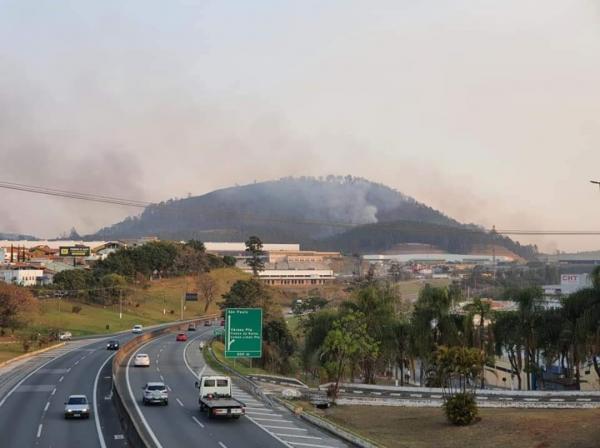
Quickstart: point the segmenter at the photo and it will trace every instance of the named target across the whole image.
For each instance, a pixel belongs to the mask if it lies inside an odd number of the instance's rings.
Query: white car
[[[65,403],[64,417],[67,419],[75,417],[82,418],[90,418],[90,408],[89,403],[85,395],[71,395]]]
[[[136,334],[142,333],[143,329],[143,326],[138,324],[139,325],[134,325],[132,329],[132,333],[138,333]]]
[[[62,341],[70,341],[72,337],[72,336],[71,332],[63,332],[59,333],[59,340]]]
[[[140,353],[140,354],[135,355],[134,362],[134,366],[137,367],[149,367],[150,365],[150,359],[148,355]]]
[[[164,406],[168,405],[168,394],[167,389],[164,383],[160,382],[148,382],[143,388],[143,402],[145,405],[155,403],[163,404]]]

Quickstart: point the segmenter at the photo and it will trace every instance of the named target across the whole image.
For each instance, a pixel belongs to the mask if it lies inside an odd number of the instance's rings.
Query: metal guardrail
[[[186,329],[190,323],[200,323],[219,316],[220,315],[214,314],[195,319],[177,322],[145,333],[133,339],[122,346],[115,356],[112,363],[113,381],[113,401],[117,410],[119,420],[125,435],[130,446],[137,448],[151,448],[155,447],[151,437],[147,429],[138,418],[133,402],[133,398],[129,396],[126,385],[125,372],[130,355],[141,345],[146,342],[166,334],[173,333]]]

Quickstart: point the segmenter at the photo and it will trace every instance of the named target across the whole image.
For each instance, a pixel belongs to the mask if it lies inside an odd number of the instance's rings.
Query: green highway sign
[[[258,308],[228,308],[225,314],[225,357],[230,358],[258,358],[262,357],[262,309]]]

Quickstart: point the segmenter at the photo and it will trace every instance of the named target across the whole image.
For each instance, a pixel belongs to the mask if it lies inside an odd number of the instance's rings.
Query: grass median
[[[508,448],[564,448],[568,447],[591,448],[600,446],[600,409],[529,409],[507,408],[496,409],[480,408],[481,421],[470,426],[458,427],[449,424],[440,408],[421,408],[378,406],[351,406],[343,405],[333,407],[325,411],[310,410],[316,414],[388,448],[417,448],[436,447],[459,448],[499,447]]]

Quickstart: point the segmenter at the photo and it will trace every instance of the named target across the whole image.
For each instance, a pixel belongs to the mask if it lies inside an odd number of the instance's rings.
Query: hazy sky
[[[520,0],[266,1],[0,0],[0,180],[153,201],[207,192],[215,188],[290,175],[350,174],[385,183],[462,221],[503,228],[600,230],[600,191],[587,182],[600,176],[600,0]],[[112,223],[137,210],[0,190],[0,231],[17,231],[52,237],[74,226],[83,234]],[[545,250],[600,249],[600,237],[538,238]]]

